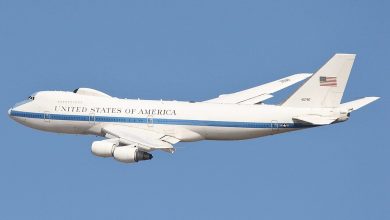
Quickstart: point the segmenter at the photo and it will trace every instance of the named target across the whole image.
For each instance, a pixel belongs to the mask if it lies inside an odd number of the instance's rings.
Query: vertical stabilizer
[[[340,103],[344,92],[355,57],[355,54],[336,54],[324,65],[298,89],[282,104],[283,106],[316,108],[323,107],[337,107]]]

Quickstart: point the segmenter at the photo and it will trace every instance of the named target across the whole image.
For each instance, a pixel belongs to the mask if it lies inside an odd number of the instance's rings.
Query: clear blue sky
[[[1,109],[0,219],[255,219],[342,220],[390,219],[390,146],[388,142],[389,128],[390,18],[388,1],[202,1],[71,1],[0,1],[0,39]],[[97,158],[90,153],[90,145],[98,137],[62,135],[41,132],[21,126],[7,117],[7,109],[38,90],[72,90],[78,87],[96,88],[117,97],[153,99],[200,100],[210,99],[222,93],[236,91],[277,79],[294,73],[315,71],[336,52],[358,54],[343,101],[348,101],[364,96],[382,96],[380,100],[354,113],[347,123],[246,141],[228,142],[209,141],[177,144],[178,151],[173,155],[156,151],[154,160],[126,166],[111,159]],[[277,103],[288,95],[289,91],[278,94],[271,102]]]

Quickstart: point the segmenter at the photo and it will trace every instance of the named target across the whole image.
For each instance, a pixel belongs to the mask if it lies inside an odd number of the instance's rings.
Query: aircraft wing
[[[287,77],[268,83],[252,88],[234,93],[221,95],[217,98],[211,99],[204,102],[213,103],[238,104],[256,104],[261,102],[274,96],[271,95],[271,94],[292,85],[301,81],[313,75],[309,73],[300,73]]]
[[[128,126],[122,125],[109,125],[102,128],[102,132],[103,132],[106,138],[115,139],[119,139],[119,142],[124,145],[129,145],[134,144],[138,147],[146,151],[150,151],[159,149],[168,152],[173,153],[175,150],[172,144],[178,143],[180,140],[174,137],[160,133],[156,132]]]

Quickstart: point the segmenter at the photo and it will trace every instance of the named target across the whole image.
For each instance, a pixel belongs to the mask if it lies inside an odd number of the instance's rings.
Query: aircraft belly
[[[255,138],[271,135],[288,132],[298,130],[298,128],[281,128],[277,129],[267,128],[241,128],[221,127],[204,127],[200,128],[190,128],[195,131],[199,130],[198,132],[202,134],[205,138],[205,140],[239,140]]]
[[[238,140],[254,138],[263,136],[270,135],[272,134],[272,130],[268,128],[252,128],[220,127],[205,127],[201,129],[206,133],[205,135],[205,139],[208,140]]]

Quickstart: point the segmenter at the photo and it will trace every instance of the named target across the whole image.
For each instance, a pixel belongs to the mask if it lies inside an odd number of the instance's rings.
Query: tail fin
[[[355,58],[355,54],[335,54],[331,59],[314,74],[282,104],[283,106],[300,107],[335,107],[339,106],[346,86],[353,63]]]

